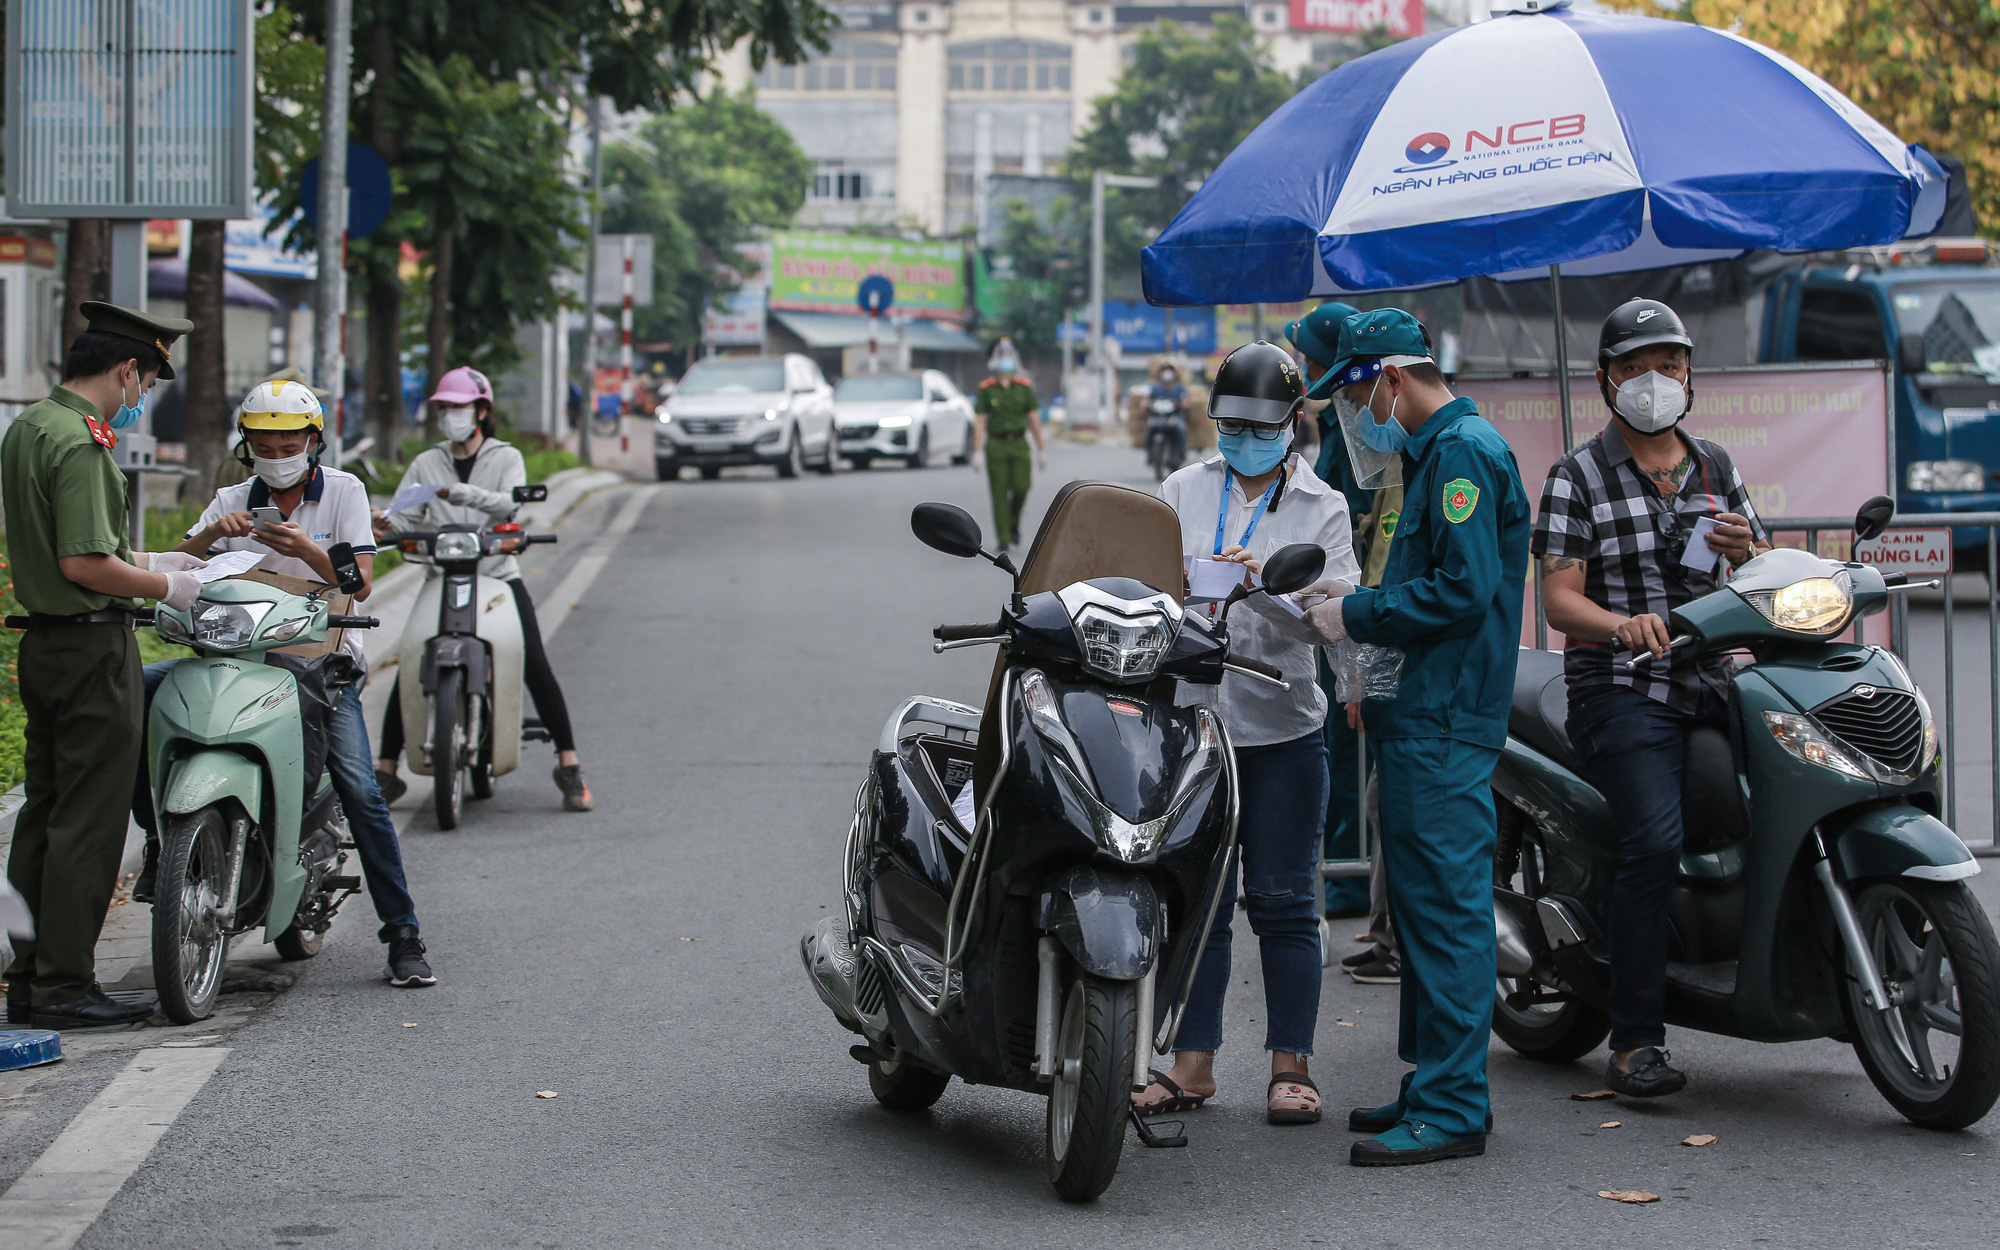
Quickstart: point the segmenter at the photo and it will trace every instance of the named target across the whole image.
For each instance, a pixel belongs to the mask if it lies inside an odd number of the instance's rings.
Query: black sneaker
[[[388,940],[388,957],[386,979],[391,986],[402,988],[428,987],[436,984],[436,978],[425,958],[427,948],[413,927],[406,926],[396,930]]]
[[[1392,957],[1375,959],[1346,969],[1349,976],[1358,983],[1380,985],[1400,985],[1400,965],[1398,960]]]
[[[579,765],[558,765],[554,770],[554,780],[564,797],[563,802],[564,810],[572,812],[588,812],[594,808],[594,799]]]
[[[1643,1098],[1665,1096],[1685,1089],[1687,1075],[1669,1065],[1670,1053],[1660,1048],[1646,1047],[1638,1050],[1630,1057],[1628,1069],[1620,1069],[1614,1059],[1607,1062],[1605,1082],[1609,1088],[1622,1095]]]
[[[1344,970],[1350,970],[1373,961],[1379,957],[1376,948],[1371,946],[1342,958],[1339,962],[1339,966]]]

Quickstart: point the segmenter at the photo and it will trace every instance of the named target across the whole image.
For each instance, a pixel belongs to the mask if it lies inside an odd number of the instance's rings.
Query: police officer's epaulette
[[[983,389],[993,386],[998,385],[1000,381],[997,377],[989,377],[979,382],[979,389]]]

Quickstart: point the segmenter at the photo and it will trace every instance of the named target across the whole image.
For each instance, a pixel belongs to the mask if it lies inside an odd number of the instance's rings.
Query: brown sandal
[[[1277,1109],[1268,1106],[1271,1095],[1282,1085],[1290,1086],[1284,1093],[1297,1096],[1310,1089],[1315,1102],[1319,1101],[1319,1089],[1306,1073],[1285,1072],[1273,1075],[1267,1088],[1267,1121],[1274,1125],[1297,1125],[1318,1123],[1322,1117],[1322,1107]]]
[[[1166,1072],[1154,1070],[1149,1072],[1151,1080],[1148,1089],[1154,1084],[1159,1085],[1169,1093],[1170,1097],[1157,1103],[1145,1104],[1134,1101],[1132,1105],[1134,1112],[1143,1118],[1189,1111],[1200,1108],[1206,1101],[1206,1097],[1185,1092]]]

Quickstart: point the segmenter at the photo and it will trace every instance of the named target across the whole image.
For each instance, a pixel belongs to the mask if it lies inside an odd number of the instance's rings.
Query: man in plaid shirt
[[[1668,1064],[1664,1028],[1669,896],[1682,849],[1682,756],[1690,729],[1724,720],[1730,662],[1724,655],[1697,660],[1669,651],[1668,613],[1719,586],[1723,560],[1736,567],[1770,544],[1726,450],[1676,428],[1691,404],[1691,341],[1674,310],[1657,301],[1634,299],[1614,310],[1601,330],[1597,379],[1614,418],[1604,431],[1555,463],[1545,483],[1531,550],[1542,561],[1544,610],[1550,626],[1567,636],[1568,733],[1623,833],[1609,908],[1611,1055],[1606,1085],[1631,1096],[1659,1096],[1681,1090],[1687,1078]],[[1632,674],[1623,664],[1642,651],[1655,657]],[[1692,541],[1702,518],[1713,518],[1699,545]]]

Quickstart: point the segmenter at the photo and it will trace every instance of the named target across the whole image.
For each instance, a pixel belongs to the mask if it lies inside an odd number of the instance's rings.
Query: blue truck
[[[1757,360],[1772,363],[1875,358],[1891,360],[1895,478],[1900,513],[2000,512],[2000,268],[1989,265],[1989,246],[1976,239],[1943,239],[1846,254],[1845,263],[1811,265],[1780,275],[1766,291]]]

